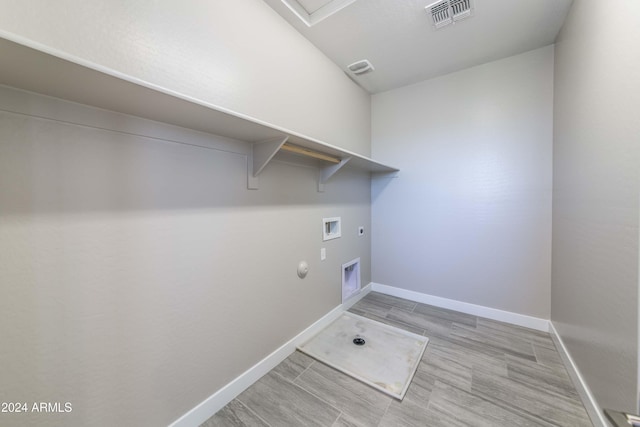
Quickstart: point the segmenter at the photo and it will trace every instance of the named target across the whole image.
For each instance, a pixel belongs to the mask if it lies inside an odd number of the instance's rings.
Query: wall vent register
[[[471,0],[440,0],[426,7],[425,9],[432,19],[436,29],[439,29],[460,20],[471,16],[472,12],[472,5]]]

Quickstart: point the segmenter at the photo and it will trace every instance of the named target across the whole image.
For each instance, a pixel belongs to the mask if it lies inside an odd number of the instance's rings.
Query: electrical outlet
[[[324,261],[326,258],[326,248],[321,248],[320,254],[321,260],[322,261]]]

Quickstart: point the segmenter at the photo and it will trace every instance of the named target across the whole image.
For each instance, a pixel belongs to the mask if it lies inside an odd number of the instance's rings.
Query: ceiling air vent
[[[438,29],[470,16],[472,11],[471,0],[440,0],[426,7],[425,10],[431,15],[435,28]]]
[[[353,74],[357,75],[361,75],[375,70],[373,66],[369,61],[365,59],[366,60],[361,60],[353,63],[349,65],[347,67]]]

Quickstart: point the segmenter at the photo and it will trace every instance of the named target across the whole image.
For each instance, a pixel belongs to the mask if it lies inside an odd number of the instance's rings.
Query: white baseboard
[[[188,412],[172,423],[169,427],[197,427],[213,415],[294,352],[297,346],[308,340],[333,321],[370,292],[372,287],[370,283],[358,293],[342,304],[338,306],[269,355],[199,404]]]
[[[553,340],[565,366],[584,405],[593,425],[597,427],[606,427],[609,425],[605,419],[599,405],[598,404],[581,374],[577,366],[573,360],[560,335],[559,335],[552,322],[550,322],[550,334]]]
[[[529,328],[545,332],[549,332],[549,320],[487,307],[454,300],[431,295],[409,290],[394,287],[377,283],[371,283],[373,291],[413,301],[474,315]]]

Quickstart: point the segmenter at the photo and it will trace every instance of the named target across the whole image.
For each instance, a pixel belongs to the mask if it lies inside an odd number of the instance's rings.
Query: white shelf
[[[366,157],[288,130],[167,89],[26,40],[19,40],[9,34],[0,34],[0,84],[22,89],[58,98],[218,135],[258,144],[254,145],[254,153],[259,151],[260,157],[253,156],[259,163],[249,165],[249,186],[277,152],[282,143],[286,142],[336,157],[342,160],[339,167],[331,165],[322,168],[318,185],[321,192],[323,183],[343,166],[373,173],[393,173],[399,170]],[[256,149],[259,144],[265,149]]]

